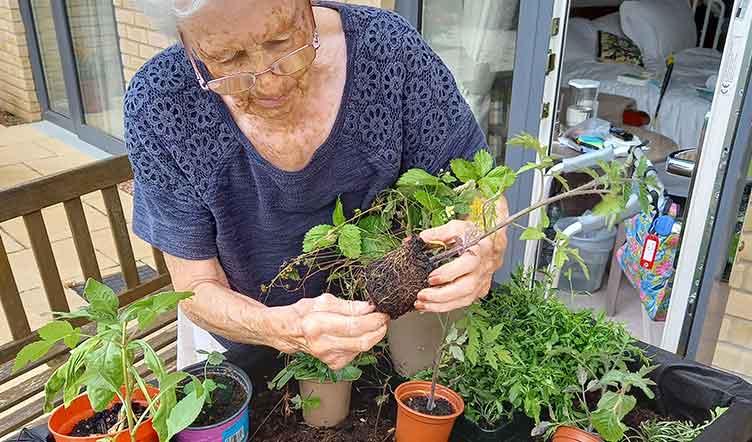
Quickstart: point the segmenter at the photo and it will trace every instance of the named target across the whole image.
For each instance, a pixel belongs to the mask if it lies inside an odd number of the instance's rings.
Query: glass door
[[[19,3],[26,28],[35,80],[44,118],[75,133],[83,140],[111,153],[123,153],[122,99],[124,94],[124,85],[113,2],[93,0],[32,0]]]
[[[450,68],[462,93],[470,105],[480,125],[486,132],[488,144],[499,164],[504,163],[515,170],[536,159],[534,153],[521,147],[505,145],[508,138],[525,132],[537,137],[547,137],[550,128],[541,133],[541,128],[553,123],[550,114],[546,116],[542,105],[547,84],[555,80],[557,70],[550,68],[549,48],[558,42],[558,32],[552,32],[552,23],[569,0],[543,0],[533,1],[511,0],[396,0],[396,10],[420,30],[429,44]],[[525,241],[519,241],[520,230],[511,230],[503,268],[495,274],[496,281],[504,281],[519,266],[525,263]],[[529,207],[534,190],[534,180],[526,174],[505,194],[512,212]],[[520,220],[520,224],[525,224],[528,220]]]

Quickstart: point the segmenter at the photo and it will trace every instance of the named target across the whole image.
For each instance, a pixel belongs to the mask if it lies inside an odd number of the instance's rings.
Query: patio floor
[[[30,180],[80,166],[95,161],[105,155],[101,153],[87,153],[85,148],[75,147],[63,137],[46,130],[43,122],[9,127],[0,127],[0,189],[14,186]],[[6,249],[32,329],[38,328],[50,319],[50,311],[22,218],[18,218],[0,223],[0,236]],[[83,305],[82,298],[71,288],[83,283],[83,275],[79,265],[71,233],[62,203],[42,211],[60,274],[72,309]],[[102,197],[99,193],[92,193],[82,198],[98,261],[104,277],[121,272]],[[150,246],[131,234],[134,252],[139,267],[144,266],[155,267]],[[121,190],[120,195],[129,227],[132,215],[132,195]],[[0,318],[0,344],[10,341],[10,333],[3,314]]]

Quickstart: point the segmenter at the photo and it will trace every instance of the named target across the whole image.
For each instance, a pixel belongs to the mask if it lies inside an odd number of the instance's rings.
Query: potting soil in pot
[[[353,387],[350,414],[342,423],[332,428],[314,428],[304,423],[300,412],[287,407],[283,398],[285,392],[273,391],[265,391],[255,395],[250,406],[256,418],[251,420],[251,441],[286,442],[391,442],[394,431],[396,408],[395,401],[391,398],[382,406],[380,414],[376,400],[383,392],[382,388],[357,382]],[[297,392],[290,393],[293,397]]]
[[[235,379],[229,377],[216,374],[210,374],[209,378],[214,380],[219,387],[212,394],[212,400],[210,405],[205,405],[197,418],[191,425],[191,427],[203,427],[215,424],[224,421],[236,413],[242,406],[246,397],[245,391]],[[184,397],[179,391],[178,399]]]
[[[436,398],[435,403],[435,407],[432,411],[428,409],[428,405],[429,397],[425,396],[416,396],[408,398],[405,402],[406,405],[412,409],[421,413],[433,416],[448,416],[454,414],[454,409],[449,401],[443,398]]]
[[[70,435],[74,437],[86,437],[96,435],[105,435],[110,433],[110,431],[118,422],[119,413],[122,407],[122,403],[116,403],[111,407],[103,411],[95,413],[92,417],[82,420],[75,425]],[[137,418],[141,416],[147,409],[140,404],[133,402],[132,409]]]

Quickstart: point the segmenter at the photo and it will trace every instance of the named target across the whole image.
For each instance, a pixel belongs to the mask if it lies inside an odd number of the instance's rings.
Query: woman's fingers
[[[418,294],[418,303],[449,303],[457,299],[463,298],[475,294],[480,285],[480,282],[475,273],[470,273],[463,276],[451,283],[436,287],[430,287],[420,291]],[[415,307],[420,307],[417,303]]]
[[[436,286],[450,283],[465,275],[469,274],[476,270],[481,263],[481,258],[477,252],[466,253],[433,271],[429,276],[428,281],[431,286]]]
[[[462,237],[465,233],[473,224],[469,222],[456,220],[453,220],[444,225],[426,230],[420,233],[421,239],[427,242],[432,241],[441,241],[445,243],[449,243],[453,241],[458,237]]]
[[[372,313],[375,308],[372,304],[362,301],[350,301],[339,298],[327,293],[314,298],[312,310],[314,312],[325,312],[356,317],[366,315]]]

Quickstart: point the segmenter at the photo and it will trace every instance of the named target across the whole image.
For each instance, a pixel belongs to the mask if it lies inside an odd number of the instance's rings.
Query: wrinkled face
[[[191,48],[198,59],[205,64],[213,79],[244,72],[258,73],[265,70],[278,59],[311,42],[314,29],[312,11],[309,0],[211,0],[196,13],[179,21],[179,28],[187,45]],[[269,72],[257,77],[254,88],[246,92],[224,97],[237,110],[264,117],[277,118],[289,114],[308,89],[308,67],[290,76],[279,76]]]

